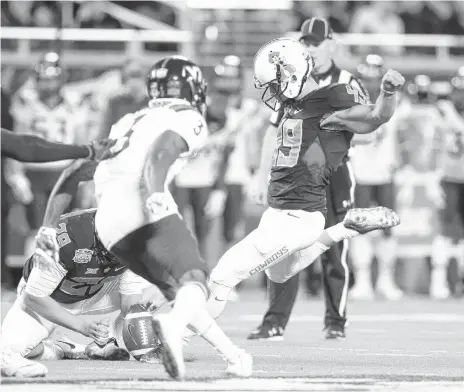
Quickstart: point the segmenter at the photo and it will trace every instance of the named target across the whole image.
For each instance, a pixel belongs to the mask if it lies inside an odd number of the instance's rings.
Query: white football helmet
[[[262,96],[263,102],[272,109],[276,110],[277,102],[281,103],[288,100],[297,98],[300,94],[304,84],[310,75],[313,68],[313,61],[306,47],[298,41],[290,38],[278,38],[267,43],[259,49],[254,59],[254,74],[255,88],[260,89],[265,89]]]

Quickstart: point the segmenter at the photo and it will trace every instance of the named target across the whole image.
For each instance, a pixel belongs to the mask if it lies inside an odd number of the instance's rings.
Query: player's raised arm
[[[393,70],[389,70],[384,76],[381,83],[381,92],[375,104],[371,105],[357,105],[345,110],[337,111],[333,113],[321,121],[321,128],[337,130],[347,130],[354,133],[369,133],[374,131],[381,125],[389,121],[395,112],[397,98],[396,93],[403,85],[405,80],[401,74]]]

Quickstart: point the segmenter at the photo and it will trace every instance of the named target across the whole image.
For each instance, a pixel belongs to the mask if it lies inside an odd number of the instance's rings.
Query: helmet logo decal
[[[199,82],[202,78],[202,74],[200,68],[192,66],[184,66],[182,70],[183,74],[182,76],[185,77],[188,75],[190,75],[193,79],[195,82]]]
[[[273,64],[282,68],[285,74],[285,77],[288,78],[293,75],[296,71],[296,69],[293,65],[287,64],[286,58],[285,57],[280,55],[280,52],[272,51],[271,50],[268,57],[269,63]]]

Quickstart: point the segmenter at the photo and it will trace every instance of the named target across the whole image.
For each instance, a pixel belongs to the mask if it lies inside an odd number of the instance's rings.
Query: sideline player
[[[254,61],[255,87],[264,89],[262,100],[275,111],[279,103],[285,106],[286,112],[277,133],[268,133],[263,144],[262,163],[254,184],[255,199],[264,202],[267,194],[269,207],[263,214],[258,228],[227,252],[220,260],[210,275],[210,287],[212,294],[208,303],[210,314],[217,317],[224,308],[230,292],[241,281],[264,270],[271,281],[284,282],[310,264],[328,248],[324,243],[329,238],[334,243],[374,230],[398,225],[399,220],[394,212],[386,208],[350,210],[343,222],[324,230],[326,205],[325,190],[332,174],[347,154],[354,133],[370,133],[389,120],[394,113],[396,101],[396,92],[404,83],[404,79],[397,71],[389,70],[382,80],[382,91],[374,105],[363,104],[363,96],[348,84],[338,84],[320,88],[311,75],[313,62],[305,46],[287,37],[268,42],[257,52]],[[270,182],[266,189],[270,172]]]
[[[175,300],[171,313],[154,316],[153,325],[163,346],[163,362],[168,373],[174,378],[183,378],[185,371],[182,349],[182,338],[188,324],[218,350],[228,363],[227,373],[240,376],[250,376],[252,371],[252,359],[250,355],[233,344],[207,312],[206,303],[209,293],[207,286],[208,269],[206,263],[200,257],[194,237],[180,217],[173,199],[168,190],[168,185],[176,173],[189,157],[202,147],[207,140],[208,132],[204,117],[206,84],[199,66],[182,57],[176,56],[160,60],[150,70],[147,80],[147,90],[150,101],[149,108],[126,116],[113,126],[110,137],[128,145],[118,156],[99,165],[95,173],[95,179],[98,208],[95,220],[99,237],[105,247],[134,272],[159,287],[168,300]],[[92,179],[96,164],[84,161],[77,161],[62,173],[61,184],[65,187],[68,181]]]
[[[56,240],[60,253],[51,258],[38,248],[33,256],[26,261],[23,270],[23,276],[17,288],[18,297],[8,312],[2,324],[2,376],[30,376],[34,366],[16,355],[6,354],[5,349],[26,358],[38,360],[53,360],[73,357],[79,353],[64,341],[51,341],[47,340],[58,325],[82,334],[95,340],[84,350],[89,359],[128,360],[130,355],[125,349],[119,348],[118,343],[123,345],[122,328],[125,315],[133,304],[142,301],[142,290],[150,286],[146,281],[129,270],[104,248],[95,230],[95,219],[96,209],[85,210],[61,216],[55,212],[62,210],[60,198],[52,194],[44,220],[44,227],[56,227]],[[78,316],[107,314],[117,310],[121,310],[110,329],[106,322],[89,320]],[[41,228],[39,240],[47,238]]]

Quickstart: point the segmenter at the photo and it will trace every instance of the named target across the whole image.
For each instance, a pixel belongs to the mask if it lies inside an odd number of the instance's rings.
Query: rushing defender
[[[395,92],[404,84],[404,78],[395,71],[389,70],[382,80],[382,92],[374,105],[365,105],[361,94],[349,85],[338,84],[320,88],[311,76],[312,60],[306,48],[299,41],[283,38],[269,42],[258,51],[254,61],[254,70],[256,87],[264,90],[262,100],[275,111],[282,104],[286,112],[277,132],[277,147],[275,134],[267,134],[263,144],[262,163],[255,180],[254,197],[264,202],[266,194],[269,207],[263,214],[258,228],[225,254],[211,273],[210,280],[211,297],[209,303],[210,312],[214,317],[220,314],[233,287],[246,278],[264,270],[271,280],[279,283],[285,281],[310,264],[330,246],[341,240],[351,238],[359,234],[396,225],[400,221],[394,212],[386,208],[368,209],[357,209],[349,211],[343,222],[324,230],[326,201],[325,190],[332,174],[346,156],[354,133],[370,133],[389,120],[395,109]],[[269,171],[270,175],[269,187],[266,193]]]
[[[177,207],[167,189],[168,184],[186,160],[203,146],[207,139],[208,131],[204,118],[206,83],[198,66],[184,58],[175,56],[163,59],[156,63],[149,73],[147,90],[150,99],[149,108],[126,116],[113,126],[110,134],[111,138],[119,139],[115,147],[126,146],[117,157],[99,165],[95,173],[95,180],[98,208],[95,220],[97,232],[104,246],[131,270],[159,287],[168,300],[174,300],[172,313],[155,316],[153,324],[163,345],[163,362],[168,373],[175,378],[182,378],[185,372],[182,350],[182,337],[188,324],[219,351],[228,362],[228,372],[235,375],[250,376],[252,368],[251,356],[233,344],[210,316],[206,308],[208,267],[201,258],[194,238],[178,214]],[[77,161],[64,172],[60,181],[63,187],[70,181],[92,179],[96,165],[85,161]]]

